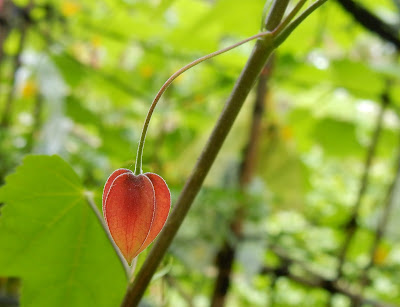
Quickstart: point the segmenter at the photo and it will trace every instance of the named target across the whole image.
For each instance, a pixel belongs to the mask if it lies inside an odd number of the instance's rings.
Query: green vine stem
[[[135,174],[140,174],[144,141],[151,115],[163,92],[177,76],[199,63],[212,57],[232,49],[253,39],[258,38],[251,54],[231,93],[214,128],[193,170],[186,182],[164,227],[140,270],[128,288],[121,306],[125,307],[138,305],[155,272],[181,225],[202,185],[204,180],[215,160],[245,100],[258,77],[267,60],[274,50],[298,25],[297,20],[289,23],[294,16],[288,14],[288,26],[277,34],[273,33],[280,23],[287,7],[289,0],[274,0],[265,24],[268,32],[262,32],[234,45],[201,58],[189,64],[170,77],[160,90],[153,102],[146,118],[138,150],[135,170]],[[316,8],[315,3],[322,4],[325,0],[318,0],[298,18],[304,18]],[[291,31],[286,31],[288,27]],[[279,43],[276,42],[279,37]]]
[[[297,4],[284,20],[280,24],[280,22],[285,11],[280,9],[282,8],[286,9],[289,0],[285,0],[281,1],[275,1],[267,18],[266,27],[268,31],[259,33],[232,45],[199,58],[183,67],[174,73],[162,86],[155,97],[149,109],[143,126],[137,152],[134,174],[137,175],[142,174],[142,159],[145,140],[150,120],[156,106],[163,94],[174,80],[186,71],[202,62],[224,53],[255,39],[269,36],[272,37],[276,37],[274,44],[275,48],[280,45],[297,26],[309,15],[317,8],[328,0],[319,0],[315,2],[308,8],[294,21],[290,23],[295,16],[300,10],[307,0],[300,0]],[[275,12],[274,15],[270,12]]]
[[[271,31],[273,31],[280,23],[284,15],[289,2],[289,0],[273,0],[273,2],[267,16],[265,20],[265,29]]]
[[[269,32],[261,32],[241,41],[232,45],[199,58],[183,67],[174,73],[164,84],[160,89],[153,101],[150,107],[148,112],[143,126],[140,140],[137,152],[135,168],[134,174],[137,175],[142,174],[142,162],[143,150],[146,136],[151,117],[158,102],[163,94],[172,82],[183,73],[200,63],[221,54],[231,50],[235,48],[248,42],[258,38],[265,37],[272,34]]]
[[[129,286],[121,306],[125,307],[138,305],[157,268],[176,234],[190,208],[193,201],[200,189],[204,180],[232,126],[246,98],[266,61],[273,50],[273,41],[269,35],[258,40],[248,61],[233,89],[217,122],[209,139],[182,191],[164,227],[140,270],[133,281]],[[286,6],[278,5],[285,1],[275,0],[271,10],[276,10],[275,14],[270,12],[269,17],[278,15],[283,16]],[[267,30],[274,29],[279,23],[281,19],[279,17]]]
[[[194,199],[199,191],[202,184],[233,124],[245,100],[267,59],[273,50],[273,40],[268,36],[257,41],[252,53],[234,88],[232,93],[227,102],[199,159],[185,185],[176,203],[165,224],[163,229],[145,261],[141,269],[135,278],[133,283],[129,287],[123,302],[121,306],[137,306],[158,266],[182,223]]]

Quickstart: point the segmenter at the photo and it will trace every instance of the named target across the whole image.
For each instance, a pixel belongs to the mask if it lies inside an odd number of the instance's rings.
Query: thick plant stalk
[[[135,278],[133,283],[129,285],[121,306],[137,306],[141,299],[157,268],[176,234],[202,185],[203,182],[226,138],[245,100],[268,58],[278,45],[275,41],[275,35],[259,37],[246,65],[237,81],[231,94],[213,130],[209,139],[182,191],[164,227],[137,276]],[[289,0],[275,0],[265,23],[266,29],[272,32],[280,23],[288,4]],[[303,17],[307,16],[314,10],[307,10]],[[293,25],[289,24],[289,26],[293,30],[298,24]]]
[[[236,84],[232,93],[228,100],[216,125],[198,161],[184,187],[166,223],[155,244],[142,267],[131,286],[129,287],[123,302],[122,306],[137,306],[146,288],[184,219],[206,176],[212,165],[238,114],[243,103],[254,83],[267,59],[273,50],[271,40],[259,39],[254,47],[253,52]]]
[[[273,49],[272,39],[268,38],[261,38],[257,41],[252,53],[235,86],[226,104],[200,157],[184,187],[166,223],[155,244],[134,281],[128,288],[122,306],[137,306],[141,299],[152,277],[176,234],[186,215],[216,157],[234,122],[246,98],[266,62]],[[286,6],[284,7],[281,16],[282,16]],[[278,19],[275,26],[279,23]]]

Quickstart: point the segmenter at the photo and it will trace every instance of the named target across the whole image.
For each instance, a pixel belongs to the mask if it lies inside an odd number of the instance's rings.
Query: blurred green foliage
[[[264,1],[221,0],[217,1],[198,0],[110,1],[36,0],[30,14],[32,21],[24,28],[16,21],[3,44],[4,57],[0,61],[0,112],[13,92],[9,126],[0,128],[0,181],[8,183],[0,190],[0,248],[0,276],[17,276],[22,278],[21,304],[27,306],[115,306],[122,298],[125,288],[121,267],[83,197],[83,190],[93,191],[99,204],[104,181],[113,170],[120,167],[132,168],[143,122],[153,96],[172,73],[192,60],[258,32]],[[358,227],[344,266],[344,277],[356,290],[360,276],[370,257],[369,252],[388,189],[395,177],[399,144],[400,68],[395,49],[359,26],[335,1],[329,1],[300,26],[276,52],[262,126],[257,171],[245,194],[238,186],[238,173],[248,136],[255,93],[251,94],[212,169],[200,194],[171,247],[145,298],[149,305],[187,306],[187,295],[195,306],[208,306],[215,276],[215,255],[226,237],[235,240],[229,226],[237,207],[244,204],[248,209],[227,306],[265,306],[273,297],[277,306],[325,306],[329,293],[321,289],[312,289],[283,277],[275,281],[272,276],[260,276],[259,271],[264,264],[273,265],[279,262],[268,246],[276,245],[323,276],[335,278],[339,250],[346,233],[344,226],[354,207],[383,94],[387,92],[390,102],[385,114],[367,186],[357,219]],[[191,69],[172,84],[153,115],[144,151],[144,170],[161,174],[171,187],[173,201],[177,198],[251,50],[251,43]],[[377,250],[370,273],[371,283],[364,293],[368,297],[400,305],[400,232],[396,222],[400,216],[400,195],[395,193],[387,231]],[[392,0],[359,1],[384,20],[398,25],[400,14]],[[349,306],[348,297],[338,295],[333,298],[333,306]],[[40,191],[51,191],[55,194],[39,198]],[[21,9],[30,1],[15,1]],[[54,225],[55,218],[62,220],[63,227]],[[146,255],[145,251],[139,260],[139,267]],[[16,55],[21,61],[15,66]]]

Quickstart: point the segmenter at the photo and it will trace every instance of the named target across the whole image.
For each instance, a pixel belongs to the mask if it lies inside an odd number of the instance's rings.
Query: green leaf
[[[20,49],[21,33],[17,30],[15,29],[11,31],[4,44],[4,52],[9,55],[16,55],[18,51],[19,47]]]
[[[355,95],[365,98],[369,99],[378,97],[383,92],[384,86],[384,79],[380,78],[380,76],[367,65],[361,62],[356,62],[352,61],[345,59],[347,60],[343,60],[335,61],[332,66],[331,64],[333,76],[333,82],[338,86],[344,87],[350,91]]]
[[[287,144],[281,140],[276,139],[271,141],[264,141],[261,148],[262,148],[261,155],[263,158],[259,163],[257,170],[259,174],[265,181],[268,187],[274,194],[274,203],[286,208],[301,208],[304,204],[304,196],[309,188],[308,177],[308,172],[306,167],[293,149]]]
[[[358,156],[363,152],[363,148],[359,142],[356,135],[356,126],[352,123],[334,119],[332,118],[324,118],[319,121],[314,127],[313,136],[316,141],[323,147],[327,155],[340,156]]]
[[[6,203],[1,212],[0,225],[0,245],[2,249],[0,256],[0,276],[20,276],[23,282],[21,306],[116,306],[120,303],[126,284],[122,267],[97,219],[85,199],[83,187],[78,177],[67,163],[57,156],[27,156],[22,165],[17,168],[16,172],[6,178],[6,185],[0,189],[0,202]]]
[[[100,126],[102,124],[100,119],[97,115],[84,105],[84,104],[80,99],[75,96],[68,96],[66,100],[66,111],[67,115],[77,123],[84,124],[91,124],[96,126]]]
[[[87,76],[88,70],[84,65],[75,60],[72,56],[65,52],[54,56],[53,54],[52,59],[60,71],[64,79],[70,86],[74,87],[80,84],[83,78]]]

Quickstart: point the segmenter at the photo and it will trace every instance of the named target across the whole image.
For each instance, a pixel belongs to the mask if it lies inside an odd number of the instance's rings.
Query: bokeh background
[[[400,68],[398,58],[400,19],[400,2],[396,0],[329,0],[299,27],[271,58],[246,102],[199,195],[146,294],[143,306],[344,306],[400,306],[400,181],[400,118]],[[99,205],[103,184],[115,168],[133,166],[143,121],[154,95],[171,74],[192,60],[259,32],[264,0],[103,0],[99,1],[47,0],[0,0],[0,185],[28,154],[60,155],[78,175],[86,189],[93,191]],[[202,64],[180,76],[167,91],[153,115],[144,151],[144,170],[158,173],[167,181],[175,201],[189,175],[234,84],[250,53],[253,43],[247,44]],[[24,294],[24,278],[9,276],[0,266],[0,306],[17,306],[22,294],[26,306],[51,306],[40,302],[31,287]],[[31,265],[30,285],[40,288],[40,270]],[[74,306],[102,306],[81,301]],[[49,295],[41,288],[39,297]],[[115,297],[122,300],[123,290]],[[145,257],[146,251],[139,260],[139,266]]]

